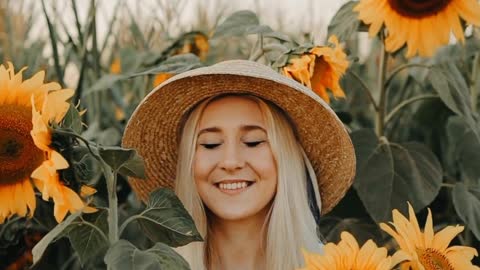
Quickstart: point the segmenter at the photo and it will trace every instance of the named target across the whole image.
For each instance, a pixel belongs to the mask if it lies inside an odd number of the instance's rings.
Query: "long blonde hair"
[[[321,208],[317,182],[315,174],[310,163],[297,139],[292,125],[283,111],[273,104],[251,95],[236,95],[247,98],[257,103],[262,113],[267,129],[267,135],[278,170],[278,181],[276,194],[265,225],[265,242],[266,269],[284,270],[292,270],[303,266],[302,248],[312,251],[321,252],[321,244],[317,234],[315,219],[309,208],[306,184],[308,180],[312,182],[317,205]],[[225,95],[210,98],[200,103],[187,117],[182,131],[179,145],[175,192],[191,215],[200,233],[205,240],[204,242],[193,242],[176,250],[189,262],[192,270],[206,270],[210,268],[211,259],[217,255],[209,240],[209,226],[207,212],[198,193],[194,184],[193,163],[196,145],[198,123],[205,108],[209,103]]]

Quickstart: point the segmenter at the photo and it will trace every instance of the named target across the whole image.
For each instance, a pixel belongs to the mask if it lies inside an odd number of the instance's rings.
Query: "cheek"
[[[260,149],[254,153],[249,154],[250,164],[254,169],[262,178],[270,180],[275,180],[276,182],[277,176],[277,168],[275,160],[269,146],[264,148]]]
[[[194,156],[193,164],[193,168],[194,176],[196,182],[202,181],[206,181],[210,172],[213,170],[215,163],[215,156],[208,152],[200,150],[197,150]]]

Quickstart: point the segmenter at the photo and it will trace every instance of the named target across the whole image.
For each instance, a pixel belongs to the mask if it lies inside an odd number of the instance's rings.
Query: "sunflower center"
[[[30,134],[32,127],[32,121],[31,108],[23,106],[8,104],[4,104],[0,106],[0,185],[5,184],[12,184],[27,179],[31,174],[41,163],[44,159],[44,155],[42,151],[36,147]]]
[[[388,2],[392,9],[393,9],[400,14],[406,17],[417,18],[417,19],[434,15],[444,9],[450,4],[452,0],[388,0]]]
[[[442,254],[442,253],[435,249],[429,248],[422,250],[416,250],[419,255],[419,259],[420,263],[424,266],[425,270],[454,270],[454,269],[448,260],[445,255]]]

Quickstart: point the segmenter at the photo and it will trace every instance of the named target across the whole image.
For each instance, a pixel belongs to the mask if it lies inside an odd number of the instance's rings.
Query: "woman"
[[[179,74],[164,83],[147,96],[132,116],[126,128],[123,144],[128,147],[136,148],[145,159],[147,180],[129,179],[133,189],[144,202],[150,192],[159,187],[172,187],[193,218],[198,229],[205,241],[192,243],[178,249],[194,270],[241,269],[294,269],[303,266],[301,248],[321,253],[321,243],[317,234],[317,227],[320,211],[324,214],[331,210],[343,196],[352,183],[355,167],[354,150],[348,134],[340,121],[326,104],[310,90],[258,63],[241,60],[233,60]]]

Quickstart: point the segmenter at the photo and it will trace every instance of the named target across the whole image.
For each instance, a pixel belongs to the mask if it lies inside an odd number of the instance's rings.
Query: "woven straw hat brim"
[[[284,110],[295,124],[299,139],[314,168],[318,181],[322,204],[322,214],[329,212],[345,194],[351,185],[354,177],[356,163],[353,145],[343,124],[327,104],[309,89],[298,83],[279,74],[268,67],[251,61],[241,60],[232,60],[182,73],[171,78],[154,89],[139,105],[128,122],[122,142],[122,146],[136,149],[145,160],[146,180],[129,177],[129,184],[142,201],[147,201],[149,193],[160,187],[174,187],[176,171],[178,137],[185,114],[206,98],[226,93],[242,93],[254,95],[274,103]]]

